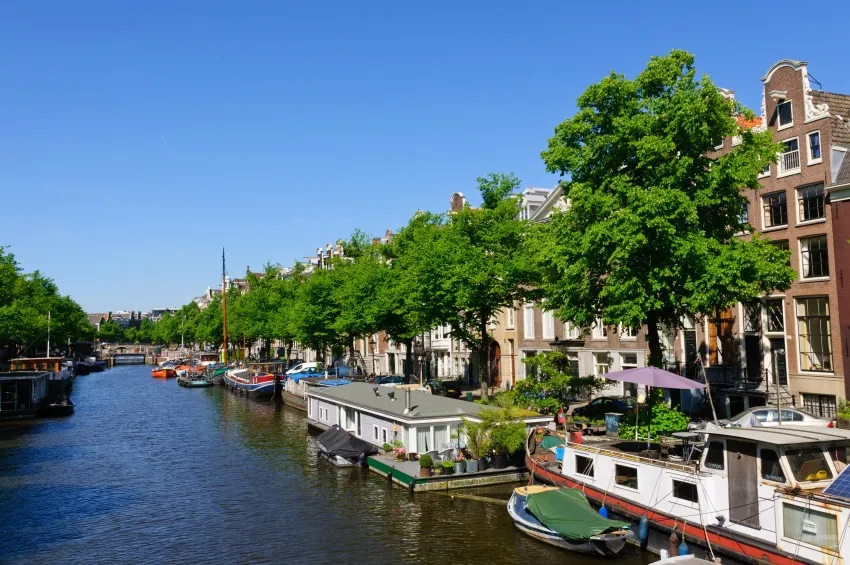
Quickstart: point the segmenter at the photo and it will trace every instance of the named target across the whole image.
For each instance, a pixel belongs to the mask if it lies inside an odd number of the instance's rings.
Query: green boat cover
[[[595,510],[591,506],[582,492],[576,489],[566,488],[555,490],[548,490],[538,493],[532,493],[527,496],[526,507],[542,524],[558,533],[569,541],[587,541],[590,537],[610,531],[630,527],[628,522],[608,519],[603,517]]]
[[[545,449],[550,449],[557,446],[564,445],[565,441],[559,437],[554,435],[546,435],[541,439],[539,446]]]

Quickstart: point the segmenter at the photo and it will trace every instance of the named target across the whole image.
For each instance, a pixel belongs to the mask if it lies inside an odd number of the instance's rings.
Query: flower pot
[[[453,475],[454,473],[454,467],[443,467],[442,470],[442,474],[445,475]]]
[[[488,459],[486,458],[481,458],[479,459],[478,460],[478,470],[480,471],[484,471],[490,468],[490,463]]]
[[[501,453],[495,454],[492,458],[492,465],[494,469],[505,469],[508,465],[508,459],[506,455]]]
[[[466,462],[466,472],[471,473],[475,473],[479,471],[478,462],[479,464],[478,460],[474,459],[471,459]]]
[[[433,474],[437,476],[442,475],[442,470],[443,470],[441,466],[436,466],[435,468],[434,466]]]
[[[420,477],[431,477],[432,475],[432,469],[429,467],[420,467]]]
[[[454,465],[454,473],[457,474],[461,474],[466,472],[466,462],[464,461],[456,461]]]

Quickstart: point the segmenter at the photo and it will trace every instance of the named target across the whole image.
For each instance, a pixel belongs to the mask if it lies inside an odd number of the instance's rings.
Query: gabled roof
[[[812,91],[811,94],[813,101],[818,104],[826,104],[831,115],[832,137],[834,142],[846,144],[850,144],[850,95],[824,92],[822,91]]]

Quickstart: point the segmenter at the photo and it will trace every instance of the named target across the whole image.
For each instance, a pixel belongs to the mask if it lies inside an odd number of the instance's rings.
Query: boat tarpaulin
[[[559,437],[554,435],[547,435],[542,438],[539,445],[545,449],[550,449],[564,444],[566,442]]]
[[[353,436],[349,433],[338,426],[334,425],[317,437],[316,441],[322,445],[330,456],[339,456],[345,458],[349,458],[358,457],[362,454],[369,455],[374,455],[378,453],[378,449],[373,445],[359,439]]]
[[[585,496],[581,491],[569,488],[560,488],[527,495],[526,507],[541,523],[570,541],[587,541],[590,537],[611,531],[630,527],[628,522],[613,520],[605,518],[592,508]]]

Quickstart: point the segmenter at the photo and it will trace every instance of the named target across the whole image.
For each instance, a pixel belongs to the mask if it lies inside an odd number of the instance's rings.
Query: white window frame
[[[771,174],[771,162],[768,162],[764,170],[758,174],[758,178],[765,178],[770,176]]]
[[[513,305],[507,309],[507,323],[506,327],[512,329],[515,327],[515,311]]]
[[[799,144],[799,136],[795,136],[779,141],[783,146],[783,150],[779,155],[779,161],[777,165],[777,178],[780,178],[800,173],[802,169],[802,153]],[[784,144],[791,141],[796,141],[798,146],[797,150],[798,156],[798,167],[792,169],[782,170],[782,156],[791,152],[784,151]]]
[[[555,338],[555,323],[554,312],[550,310],[541,310],[542,314],[542,339],[546,340],[547,339],[551,340]]]
[[[619,329],[620,339],[623,341],[635,341],[637,338],[639,332],[639,328],[629,328],[621,324],[620,323]],[[635,335],[630,335],[632,331]]]
[[[826,188],[825,183],[820,182],[795,187],[795,199],[796,217],[797,225],[807,225],[826,222],[826,217],[827,211],[826,207],[828,194]],[[808,220],[803,220],[801,216],[800,203],[800,192],[807,189],[818,186],[819,184],[823,191],[823,209],[824,215],[820,218],[816,218]]]
[[[827,256],[827,270],[830,271],[830,258],[828,238],[827,234],[817,234],[809,236],[798,238],[798,264],[799,280],[802,282],[811,282],[828,281],[830,278],[829,274],[825,276],[805,277],[804,256],[803,245],[804,241],[809,241],[818,238],[823,238],[826,240]]]
[[[641,480],[640,476],[641,474],[639,468],[632,465],[626,464],[618,461],[614,461],[615,466],[613,470],[616,475],[616,466],[620,466],[633,469],[635,471],[638,485],[637,489],[627,486],[618,484],[616,481],[613,481],[613,486],[617,488],[621,488],[633,492],[640,492]]]
[[[695,508],[699,508],[699,486],[687,478],[673,475],[669,476],[671,481],[670,485],[671,499],[677,503],[675,504],[686,505]],[[673,481],[693,485],[697,487],[697,501],[693,501],[677,497]]]
[[[580,328],[574,327],[570,322],[564,322],[564,333],[565,339],[580,339],[581,333]]]
[[[597,318],[593,327],[592,332],[592,339],[599,340],[607,340],[607,326],[604,325],[601,318]]]
[[[638,368],[638,357],[636,352],[632,353],[628,352],[620,352],[620,366],[622,370],[633,368]],[[634,363],[627,363],[624,359],[628,356],[634,356]]]
[[[593,366],[594,376],[598,377],[602,377],[611,371],[611,360],[610,353],[606,351],[607,352],[593,352]],[[608,368],[604,373],[599,371],[599,365],[603,365]],[[599,360],[601,355],[605,355],[605,363],[600,363]]]
[[[776,108],[776,116],[777,130],[781,130],[793,127],[794,117],[792,100],[788,99],[781,102],[777,103]],[[780,124],[780,114],[779,107],[784,104],[788,104],[791,112],[791,121],[786,124]]]
[[[822,163],[823,159],[823,145],[822,143],[823,139],[820,133],[820,129],[806,134],[807,160],[807,166]],[[816,134],[818,135],[820,151],[821,156],[817,158],[813,158],[811,151],[811,137]]]
[[[384,427],[381,428],[381,433],[382,443],[389,443],[389,438],[388,429]]]
[[[830,370],[803,369],[804,362],[803,357],[802,342],[800,336],[800,327],[799,302],[808,299],[823,299],[827,301],[827,308],[829,308],[829,324],[831,325],[833,321],[833,306],[830,301],[828,295],[815,295],[811,296],[801,296],[795,297],[793,304],[793,319],[795,335],[797,342],[797,361],[800,374],[813,375],[833,375],[835,371],[835,366],[836,352],[834,347],[830,344]],[[830,326],[830,340],[835,339]],[[809,329],[809,346],[811,349],[811,332]],[[786,332],[787,330],[787,318],[786,320]],[[786,364],[788,357],[786,353]]]
[[[766,194],[760,196],[761,219],[762,231],[764,232],[787,228],[789,224],[788,211],[788,205],[787,192],[785,196],[786,214],[786,222],[783,224],[774,224],[770,226],[766,225],[765,199],[766,199],[774,195],[786,191],[780,190],[772,191]]]
[[[533,303],[524,305],[524,315],[523,338],[532,340],[536,338],[534,319],[534,307]]]
[[[379,426],[374,424],[373,425],[373,437],[374,441],[378,442],[380,437],[379,430]]]

